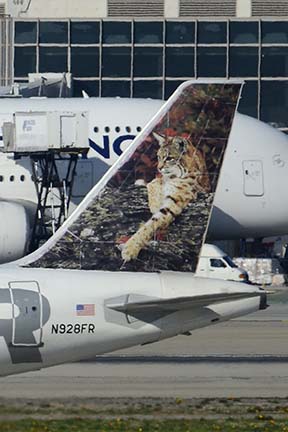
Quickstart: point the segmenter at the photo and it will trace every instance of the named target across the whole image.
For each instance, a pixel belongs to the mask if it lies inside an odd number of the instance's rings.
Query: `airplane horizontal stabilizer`
[[[77,209],[48,242],[32,254],[22,260],[19,265],[26,267],[121,271],[154,272],[166,270],[194,272],[206,233],[216,188],[237,105],[242,83],[228,80],[188,81],[182,84],[136,138],[129,147],[86,197]]]
[[[148,298],[144,296],[134,295],[124,296],[108,300],[105,305],[107,307],[111,309],[133,315],[133,313],[140,312],[144,313],[147,312],[155,312],[168,311],[172,312],[194,308],[205,307],[210,306],[214,304],[246,299],[246,298],[259,297],[259,292],[241,292],[235,293],[222,293],[201,295],[182,297],[159,299],[161,298]],[[264,291],[262,295],[265,295]]]

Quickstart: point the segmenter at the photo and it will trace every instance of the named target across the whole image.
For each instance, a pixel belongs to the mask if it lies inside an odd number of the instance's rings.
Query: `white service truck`
[[[196,276],[229,280],[243,282],[249,282],[248,274],[245,270],[238,267],[229,256],[218,247],[214,245],[210,244],[204,244],[202,248],[201,253],[196,271]]]

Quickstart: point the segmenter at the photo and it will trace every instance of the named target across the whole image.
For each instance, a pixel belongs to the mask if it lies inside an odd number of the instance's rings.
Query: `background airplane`
[[[254,119],[237,113],[231,133],[231,141],[223,165],[208,232],[209,240],[279,235],[288,233],[288,199],[284,185],[288,177],[288,141],[286,136],[277,130]],[[79,161],[72,197],[74,208],[85,195],[117,159],[137,134],[162,105],[163,101],[151,100],[96,98],[84,99],[39,99],[1,99],[0,104],[0,124],[11,119],[14,112],[29,111],[89,111],[89,140],[90,148],[88,160],[83,159]],[[15,259],[25,254],[37,199],[34,184],[31,178],[30,160],[26,158],[14,160],[13,155],[0,154],[0,208],[2,220],[0,227],[0,261],[3,262]]]
[[[70,361],[76,361],[115,350],[140,344],[150,343],[258,310],[266,308],[266,293],[261,288],[240,283],[193,277],[206,230],[241,87],[239,83],[218,82],[214,84],[187,82],[180,87],[108,172],[92,190],[55,234],[41,247],[29,256],[0,268],[0,374],[5,375],[38,369]],[[144,169],[148,186],[135,183]],[[144,152],[146,156],[140,171],[138,155]],[[201,108],[201,120],[197,120]],[[185,136],[188,129],[189,137]]]

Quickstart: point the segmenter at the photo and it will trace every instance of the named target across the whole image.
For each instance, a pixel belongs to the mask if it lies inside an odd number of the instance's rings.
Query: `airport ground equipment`
[[[4,123],[3,130],[4,151],[15,154],[13,158],[30,157],[32,168],[32,178],[35,185],[37,197],[37,205],[30,243],[29,251],[35,250],[55,232],[67,217],[78,160],[81,155],[85,157],[89,149],[88,144],[88,114],[84,112],[41,112],[30,111],[26,112],[16,112],[13,116],[13,121]]]

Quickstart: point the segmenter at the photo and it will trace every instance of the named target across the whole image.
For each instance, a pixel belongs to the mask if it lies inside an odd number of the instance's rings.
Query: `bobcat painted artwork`
[[[57,240],[57,236],[37,251],[38,259],[32,266],[77,269],[119,271],[154,271],[169,270],[194,272],[197,264],[197,256],[204,240],[221,167],[241,89],[241,83],[228,84],[224,82],[208,83],[187,82],[179,88],[99,183],[80,205],[83,213],[77,217],[77,210],[71,223],[60,228],[65,235]]]
[[[190,139],[179,136],[170,137],[169,135],[164,136],[154,133],[153,135],[157,140],[159,144],[159,149],[157,153],[157,173],[155,178],[147,184],[148,198],[149,208],[152,215],[148,221],[138,229],[138,230],[122,247],[122,257],[125,262],[136,259],[143,248],[149,245],[149,241],[160,232],[168,229],[169,225],[179,216],[192,200],[196,199],[198,193],[203,192],[210,193],[210,184],[205,162],[203,155],[192,143]]]

